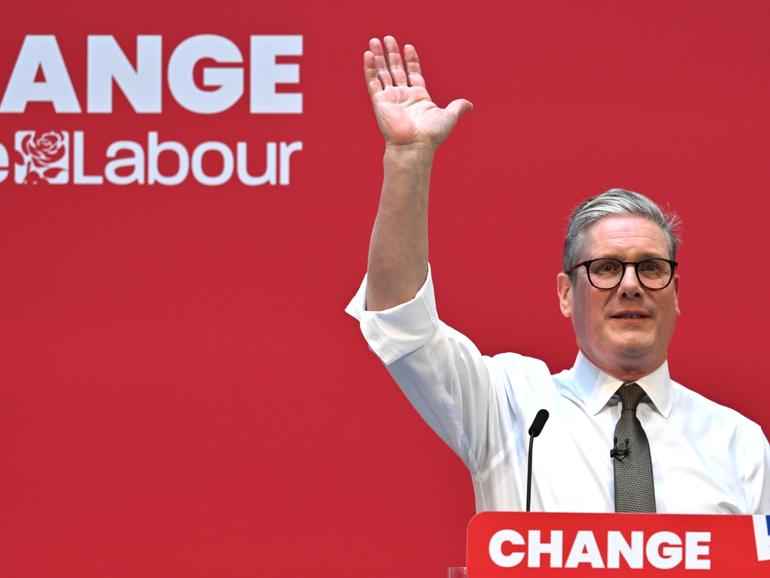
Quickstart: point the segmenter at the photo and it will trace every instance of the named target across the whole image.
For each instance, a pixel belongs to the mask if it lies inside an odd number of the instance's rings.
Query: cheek
[[[575,296],[573,316],[576,333],[587,335],[598,333],[601,329],[602,325],[602,303],[593,296],[589,296],[584,293]]]
[[[674,329],[676,323],[676,319],[679,314],[678,304],[675,302],[671,305],[667,314],[666,325],[668,333],[672,333]]]
[[[655,340],[663,347],[667,347],[674,333],[676,320],[678,312],[678,306],[675,298],[670,298],[656,302],[658,315],[654,336]]]

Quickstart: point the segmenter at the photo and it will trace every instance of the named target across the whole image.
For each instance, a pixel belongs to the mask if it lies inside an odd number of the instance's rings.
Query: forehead
[[[584,231],[584,240],[582,249],[583,259],[589,259],[601,257],[618,257],[624,259],[635,259],[647,257],[670,257],[668,244],[666,236],[660,226],[646,218],[634,215],[616,215],[602,218],[591,225]]]

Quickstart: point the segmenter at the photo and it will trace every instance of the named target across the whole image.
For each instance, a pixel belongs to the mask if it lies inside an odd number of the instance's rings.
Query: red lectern
[[[722,578],[757,577],[770,576],[770,516],[762,515],[594,514],[499,512],[484,512],[475,516],[468,525],[467,560],[469,578],[514,578],[532,576],[599,577],[604,576],[614,578],[647,576],[688,577],[703,575]]]

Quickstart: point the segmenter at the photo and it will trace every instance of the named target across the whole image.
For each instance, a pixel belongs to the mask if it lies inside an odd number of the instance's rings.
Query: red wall
[[[445,576],[446,567],[464,563],[464,527],[474,511],[470,481],[459,460],[419,420],[342,311],[365,271],[367,243],[380,189],[382,146],[362,80],[360,58],[369,37],[390,33],[419,47],[430,92],[439,104],[463,96],[475,104],[438,156],[433,182],[431,252],[441,314],[489,353],[512,350],[545,359],[554,372],[571,365],[576,351],[570,325],[558,313],[555,284],[566,217],[578,201],[616,185],[644,192],[682,215],[680,321],[670,354],[672,377],[770,428],[770,412],[763,369],[770,318],[767,225],[770,137],[769,6],[765,1],[727,2],[525,1],[386,4],[229,1],[221,4],[137,1],[129,7],[79,1],[5,6],[0,24],[0,92],[4,92],[26,35],[55,35],[80,103],[86,103],[86,47],[88,35],[113,35],[132,60],[138,35],[162,35],[164,67],[176,46],[199,33],[230,38],[247,60],[250,35],[302,35],[303,55],[280,60],[300,66],[301,82],[281,90],[303,94],[303,114],[249,114],[248,94],[225,113],[196,114],[177,105],[164,81],[163,112],[138,115],[118,90],[112,114],[56,114],[49,103],[31,103],[23,114],[0,113],[0,140],[12,158],[16,131],[84,131],[87,173],[102,170],[106,146],[119,139],[145,140],[150,130],[193,149],[201,141],[244,142],[262,151],[267,141],[303,142],[303,150],[292,157],[290,185],[247,187],[235,181],[222,185],[16,185],[12,173],[0,185],[0,560],[6,577],[341,577]]]

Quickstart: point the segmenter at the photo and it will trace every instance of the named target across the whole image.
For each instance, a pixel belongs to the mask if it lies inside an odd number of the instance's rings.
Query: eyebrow
[[[655,253],[641,253],[633,262],[641,261],[647,259],[655,258],[668,260],[672,258],[667,255],[665,257]],[[624,262],[624,259],[616,254],[611,254],[609,255],[603,255],[586,259],[589,260],[606,259],[610,258],[615,259],[619,261]],[[625,261],[626,262],[632,262],[630,261]]]

